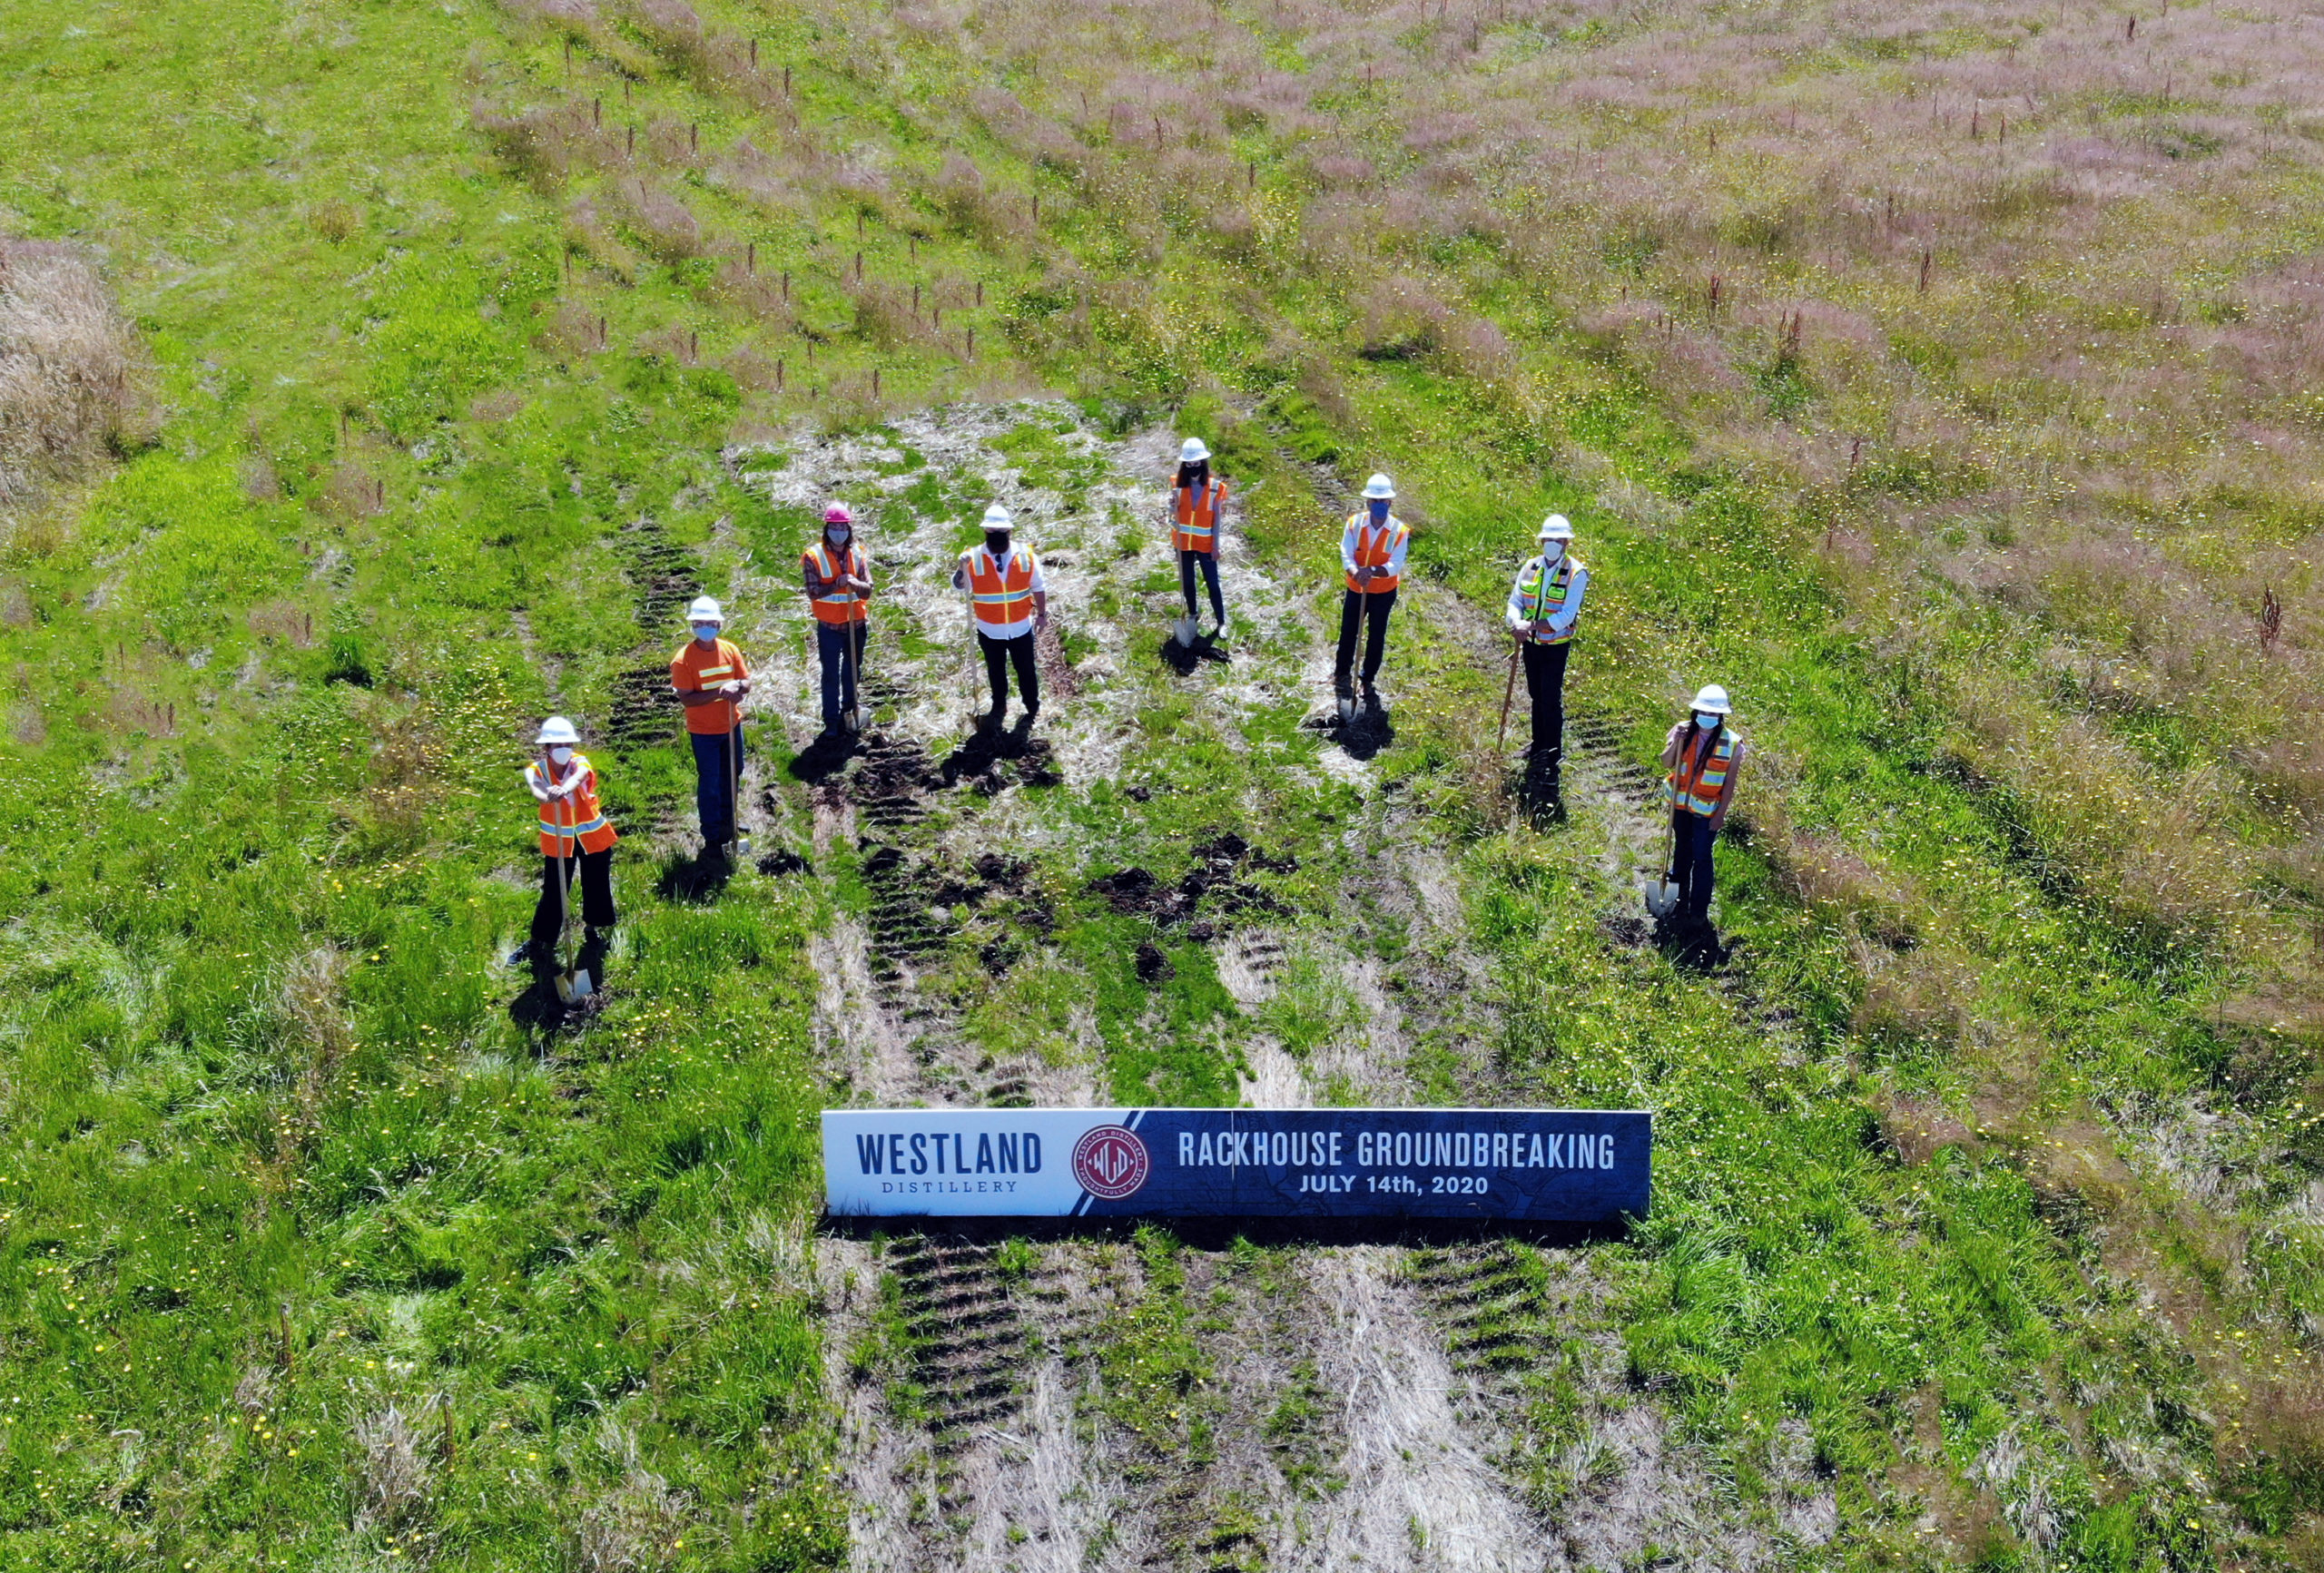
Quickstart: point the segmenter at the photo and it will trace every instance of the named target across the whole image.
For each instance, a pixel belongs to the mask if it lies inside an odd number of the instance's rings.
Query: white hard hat
[[[1697,693],[1692,701],[1691,709],[1698,712],[1723,716],[1731,713],[1732,708],[1726,690],[1719,684],[1705,684]]]
[[[580,740],[578,732],[570,720],[563,715],[552,715],[546,720],[540,729],[536,741],[540,745],[577,744]]]
[[[988,506],[983,516],[981,527],[987,530],[1007,530],[1012,527],[1012,516],[1007,508],[996,503]]]
[[[1393,499],[1396,495],[1393,483],[1388,476],[1384,473],[1375,473],[1370,477],[1364,488],[1363,495],[1366,499]]]
[[[1193,464],[1206,461],[1210,457],[1210,452],[1200,438],[1190,437],[1183,442],[1179,460],[1183,464]]]
[[[712,596],[703,595],[695,598],[688,607],[687,617],[689,623],[712,623],[723,624],[724,617],[720,604]]]
[[[1546,517],[1537,534],[1537,541],[1569,541],[1573,539],[1573,532],[1568,519],[1563,515],[1552,514]]]

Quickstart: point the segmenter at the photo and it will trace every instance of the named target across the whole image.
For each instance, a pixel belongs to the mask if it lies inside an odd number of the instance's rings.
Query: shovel
[[[558,840],[559,875],[559,914],[558,949],[563,949],[570,916],[571,868],[579,856],[577,836],[559,836]],[[577,951],[573,964],[556,972],[552,980],[562,1005],[572,1006],[586,1001],[596,991],[589,971],[577,966]],[[569,827],[576,824],[568,796],[566,821]]]
[[[1499,732],[1497,738],[1496,753],[1505,750],[1507,725],[1513,698],[1513,689],[1519,659],[1519,646],[1513,643],[1510,659],[1508,678],[1505,686],[1503,703],[1501,710]]]
[[[743,821],[743,801],[740,788],[741,773],[739,762],[735,758],[734,743],[734,732],[739,726],[739,711],[725,735],[725,746],[737,863],[748,864],[752,851],[751,833]]]
[[[842,727],[849,734],[860,734],[862,729],[861,713],[861,678],[858,640],[866,625],[850,622],[845,627],[842,644],[842,664],[845,674],[844,686],[853,701],[842,713]]]
[[[1658,920],[1667,919],[1678,909],[1681,897],[1681,888],[1673,876],[1677,852],[1677,831],[1675,819],[1671,830],[1669,855],[1661,876],[1642,881],[1643,899],[1649,914]]]
[[[1196,616],[1189,615],[1179,620],[1174,627],[1174,640],[1182,648],[1189,647],[1196,642],[1197,624]]]

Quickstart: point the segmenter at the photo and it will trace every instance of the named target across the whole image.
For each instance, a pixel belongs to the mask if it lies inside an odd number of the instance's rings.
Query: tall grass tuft
[[[104,454],[126,452],[152,440],[152,418],[136,384],[141,358],[132,329],[114,306],[90,258],[75,248],[54,243],[0,240],[0,509],[32,501],[45,482],[76,477]]]

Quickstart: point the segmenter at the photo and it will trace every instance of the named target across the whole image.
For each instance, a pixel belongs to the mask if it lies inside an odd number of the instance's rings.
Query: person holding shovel
[[[576,751],[580,740],[572,721],[563,716],[549,716],[536,738],[541,754],[523,771],[524,782],[537,802],[538,844],[543,857],[542,891],[533,916],[526,957],[537,966],[553,966],[556,943],[571,909],[576,883],[588,945],[600,945],[616,919],[610,874],[613,849],[618,837],[597,801],[597,779],[589,760]]]
[[[694,600],[687,614],[694,637],[670,663],[672,686],[683,707],[697,770],[697,810],[705,852],[724,856],[735,833],[738,785],[744,760],[744,740],[738,703],[752,691],[750,675],[741,651],[721,636],[724,616],[719,602],[705,595]]]
[[[1364,489],[1364,509],[1347,517],[1341,544],[1344,588],[1334,672],[1334,690],[1344,719],[1353,710],[1354,690],[1351,683],[1358,631],[1368,623],[1361,675],[1364,703],[1371,708],[1379,707],[1375,681],[1383,657],[1387,624],[1396,598],[1409,544],[1409,528],[1390,511],[1395,490],[1388,475],[1374,473]]]
[[[1199,566],[1215,617],[1214,639],[1223,636],[1227,627],[1218,569],[1218,536],[1221,515],[1229,492],[1226,482],[1211,475],[1208,448],[1198,437],[1187,437],[1183,444],[1173,494],[1173,544],[1177,555],[1185,615],[1177,631],[1177,642],[1182,646],[1193,644],[1197,626],[1196,573]]]
[[[868,630],[868,600],[872,592],[868,555],[853,540],[852,513],[844,504],[835,500],[825,508],[823,534],[803,555],[803,585],[816,621],[818,654],[822,675],[822,714],[826,736],[859,730],[859,689]]]
[[[1671,808],[1673,855],[1669,879],[1678,886],[1677,919],[1698,927],[1706,924],[1713,889],[1713,842],[1728,814],[1746,751],[1743,738],[1728,724],[1732,708],[1724,687],[1716,683],[1703,686],[1694,697],[1689,718],[1671,728],[1660,760],[1666,769],[1665,796]]]
[[[1012,515],[995,503],[988,506],[982,520],[984,545],[962,553],[951,580],[954,588],[968,591],[978,644],[982,652],[993,703],[982,724],[996,726],[1005,718],[1009,668],[1013,665],[1029,727],[1040,712],[1036,637],[1049,617],[1047,585],[1037,554],[1012,544]]]
[[[1531,733],[1528,773],[1543,783],[1551,797],[1557,794],[1562,748],[1562,691],[1568,658],[1589,578],[1587,568],[1569,550],[1574,533],[1564,516],[1551,514],[1537,532],[1540,554],[1521,567],[1506,604],[1505,619],[1521,656],[1531,710]]]

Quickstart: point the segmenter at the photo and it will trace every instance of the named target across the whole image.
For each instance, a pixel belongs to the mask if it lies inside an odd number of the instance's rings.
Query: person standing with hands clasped
[[[1396,492],[1388,475],[1374,473],[1364,487],[1364,509],[1347,517],[1342,545],[1344,589],[1334,671],[1334,689],[1344,713],[1351,708],[1354,692],[1351,683],[1358,631],[1368,622],[1361,675],[1364,703],[1372,708],[1379,706],[1375,681],[1383,658],[1387,623],[1396,598],[1409,544],[1409,528],[1390,511]]]
[[[1728,814],[1746,752],[1743,738],[1728,724],[1732,708],[1723,686],[1708,683],[1693,698],[1690,718],[1672,727],[1660,760],[1666,768],[1665,796],[1671,805],[1674,852],[1671,878],[1680,890],[1679,914],[1683,921],[1699,926],[1706,923],[1713,889],[1713,842]]]
[[[1526,562],[1517,575],[1507,602],[1505,619],[1521,654],[1531,713],[1531,737],[1528,771],[1556,795],[1562,754],[1562,692],[1568,658],[1589,579],[1587,568],[1571,552],[1573,531],[1563,515],[1549,515],[1536,535],[1541,555]]]
[[[1173,542],[1177,556],[1185,616],[1177,633],[1179,645],[1192,644],[1197,627],[1196,571],[1199,567],[1214,614],[1213,639],[1225,635],[1227,626],[1218,568],[1218,531],[1229,488],[1225,481],[1211,475],[1208,447],[1197,437],[1187,437],[1183,444],[1173,494]]]
[[[734,837],[739,782],[744,761],[744,740],[738,703],[752,691],[749,672],[740,650],[722,637],[723,611],[717,600],[706,595],[695,598],[687,614],[694,638],[673,657],[670,667],[673,689],[685,711],[686,723],[697,770],[697,809],[705,853],[723,856]]]
[[[1040,712],[1036,648],[1038,632],[1049,622],[1046,580],[1037,555],[1012,544],[1012,519],[1009,510],[996,504],[988,506],[982,520],[984,545],[962,554],[951,580],[954,588],[969,592],[979,645],[982,651],[992,696],[992,709],[983,719],[984,724],[998,725],[1005,718],[1009,668],[1013,665],[1025,711],[1025,724],[1029,726]]]
[[[526,767],[522,779],[537,803],[538,845],[543,858],[542,890],[529,929],[529,945],[520,959],[548,965],[577,885],[588,944],[599,944],[617,920],[610,876],[612,851],[618,836],[597,801],[597,778],[588,759],[577,752],[578,734],[570,719],[552,715],[541,726],[537,740],[541,754]]]
[[[826,735],[854,729],[868,627],[868,600],[872,592],[868,555],[853,540],[852,512],[844,504],[834,500],[825,509],[823,533],[803,555],[803,585],[815,617],[822,688],[822,716]]]

